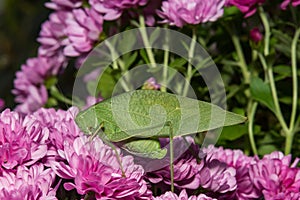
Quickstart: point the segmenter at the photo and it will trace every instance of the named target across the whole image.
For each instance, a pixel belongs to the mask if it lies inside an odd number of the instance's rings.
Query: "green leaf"
[[[141,157],[145,157],[153,159],[161,159],[165,157],[167,153],[167,149],[161,149],[160,144],[158,140],[144,139],[140,139],[142,140],[135,140],[125,143],[122,148],[123,148],[130,153],[134,154]]]
[[[137,90],[118,95],[103,101],[78,114],[76,118],[76,122],[82,131],[88,134],[92,134],[101,123],[103,124],[105,133],[109,141],[114,142],[118,142],[127,140],[131,138],[136,138],[141,139],[150,138],[154,139],[170,136],[170,130],[173,130],[173,136],[183,136],[227,126],[233,125],[245,122],[246,118],[231,112],[226,111],[215,105],[205,102],[177,95],[151,90]],[[131,143],[129,147],[136,152],[139,148],[134,146],[136,143]],[[144,154],[149,150],[145,149],[138,153]],[[153,144],[148,144],[153,152]],[[141,145],[140,141],[137,145]]]
[[[135,51],[134,53],[130,54],[125,54],[123,57],[123,59],[125,66],[124,65],[125,69],[127,69],[133,64],[136,59],[138,55],[139,54]]]
[[[168,65],[171,67],[176,68],[184,66],[187,62],[187,60],[183,58],[177,58]]]
[[[264,145],[259,147],[258,152],[259,155],[264,155],[269,154],[277,150],[278,150],[275,145],[269,144],[268,145]]]
[[[102,97],[107,98],[111,97],[114,87],[116,83],[115,79],[114,79],[112,70],[109,67],[108,70],[104,71],[99,82],[98,82],[96,94],[95,95],[95,91],[88,91],[93,93],[90,94],[93,95],[95,96],[98,93],[100,93]],[[91,82],[91,85],[88,85],[88,89],[91,90],[92,86],[93,86]]]
[[[139,51],[141,56],[145,62],[146,63],[150,63],[150,61],[149,60],[146,52],[145,49],[142,49]]]
[[[273,101],[271,90],[270,86],[261,79],[258,77],[254,77],[251,79],[250,88],[251,94],[253,98],[269,108],[269,109],[275,113],[275,105]]]
[[[241,125],[236,125],[234,126],[224,127],[220,136],[220,140],[227,140],[232,141],[237,139],[241,137],[247,133],[247,126]]]
[[[156,28],[151,34],[149,40],[149,42],[152,46],[157,39],[158,38],[162,35],[161,34],[160,28]]]

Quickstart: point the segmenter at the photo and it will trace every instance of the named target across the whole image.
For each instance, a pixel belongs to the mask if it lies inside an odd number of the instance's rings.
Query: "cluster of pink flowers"
[[[40,44],[37,57],[28,59],[26,64],[22,65],[21,69],[16,75],[13,92],[16,96],[15,101],[20,104],[16,108],[17,111],[24,113],[30,113],[47,104],[48,100],[48,89],[45,85],[46,80],[62,73],[67,65],[70,58],[75,58],[81,60],[87,55],[100,40],[103,30],[103,26],[106,21],[121,21],[123,13],[127,12],[129,16],[136,17],[134,10],[140,9],[139,12],[144,14],[147,24],[155,25],[155,18],[160,18],[157,23],[166,23],[180,27],[187,25],[194,25],[209,22],[213,22],[223,16],[223,11],[226,6],[236,6],[248,17],[252,15],[256,12],[257,7],[265,2],[265,0],[221,0],[211,1],[195,0],[191,1],[185,0],[172,0],[159,1],[137,0],[115,0],[111,1],[91,0],[84,2],[80,0],[52,0],[44,5],[53,10],[47,21],[43,23],[37,40]],[[285,0],[281,5],[282,10],[286,8],[288,4],[295,6],[300,4],[300,0]],[[112,33],[104,33],[109,36]]]
[[[256,199],[262,197],[266,199],[280,199],[289,197],[289,199],[299,199],[300,187],[300,169],[296,167],[300,159],[296,158],[292,164],[290,155],[285,157],[281,152],[275,152],[262,158],[245,156],[240,150],[223,149],[212,146],[201,149],[194,143],[192,138],[188,137],[187,141],[192,145],[174,162],[174,179],[176,191],[181,191],[180,195],[170,192],[170,165],[146,174],[142,166],[135,164],[133,156],[123,155],[118,146],[114,149],[107,145],[98,137],[93,138],[84,136],[77,126],[74,120],[79,109],[73,107],[66,111],[42,108],[26,117],[7,109],[0,114],[0,197],[12,199],[23,197],[27,199],[56,199],[56,191],[58,187],[62,187],[67,191],[75,189],[78,195],[84,196],[93,193],[96,199],[110,198],[117,199],[185,199],[190,200],[215,199]],[[155,184],[164,194],[155,198],[150,188],[150,184]],[[188,191],[200,189],[205,193],[194,196]],[[177,147],[185,144],[180,137],[174,140]],[[162,145],[166,144],[167,140],[163,140]]]
[[[112,148],[97,137],[93,138],[85,136],[79,129],[74,120],[79,110],[73,106],[66,111],[42,108],[48,101],[48,89],[45,82],[63,72],[70,58],[80,59],[87,55],[100,40],[104,23],[108,21],[119,20],[126,11],[130,17],[135,15],[131,10],[140,8],[150,25],[155,23],[155,17],[160,17],[157,23],[167,23],[172,26],[182,27],[186,25],[193,25],[215,21],[222,16],[226,6],[236,6],[247,18],[255,13],[259,5],[263,4],[266,0],[217,0],[213,1],[205,0],[173,0],[157,1],[158,5],[149,0],[91,0],[87,1],[77,0],[52,0],[45,5],[53,10],[47,21],[43,23],[37,40],[40,44],[37,57],[28,59],[16,76],[13,92],[16,96],[15,101],[19,104],[14,111],[7,109],[0,114],[0,199],[56,199],[58,186],[67,191],[74,190],[81,199],[90,194],[97,199],[150,199],[157,200],[170,199],[201,200],[224,199],[239,199],[243,200],[263,198],[267,200],[280,199],[288,199],[295,200],[300,199],[300,170],[297,166],[299,158],[292,162],[291,155],[285,156],[280,152],[275,152],[262,158],[246,156],[241,150],[224,149],[211,146],[201,149],[195,144],[191,138],[187,138],[191,146],[174,163],[174,177],[175,193],[169,191],[171,183],[170,166],[168,165],[154,171],[146,173],[142,165],[136,164],[132,156],[123,154],[119,148]],[[152,78],[144,84],[145,89],[159,89],[160,85]],[[284,0],[280,8],[285,9],[290,3],[293,7],[300,5],[300,0]],[[253,41],[258,42],[263,38],[258,29],[254,29],[250,34]],[[86,107],[103,99],[91,96],[86,99]],[[153,194],[150,187],[154,184],[161,189],[160,197]],[[182,138],[178,138],[173,142],[179,146],[182,142]],[[190,192],[198,190],[204,193],[195,195]],[[4,109],[4,103],[0,98],[0,110]],[[167,141],[162,141],[162,145]]]
[[[285,10],[290,3],[293,7],[299,6],[300,4],[300,0],[284,0],[281,5],[281,9]]]

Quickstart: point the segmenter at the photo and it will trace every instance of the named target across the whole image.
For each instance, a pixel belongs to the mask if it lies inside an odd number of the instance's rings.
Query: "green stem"
[[[254,118],[256,111],[258,103],[256,102],[253,103],[251,100],[248,105],[249,105],[248,112],[248,122],[249,120],[248,129],[250,142],[252,150],[255,155],[259,154],[258,153],[254,137],[253,125],[254,123]]]
[[[235,47],[239,60],[239,66],[241,69],[243,76],[245,80],[245,83],[248,84],[250,83],[250,73],[248,71],[247,63],[246,63],[244,55],[238,36],[234,33],[230,36],[232,37],[232,41]],[[249,96],[248,93],[247,96]]]
[[[164,50],[164,54],[163,71],[163,80],[162,84],[163,83],[160,89],[162,92],[166,92],[167,79],[168,75],[168,71],[169,55],[169,37],[167,36],[166,40],[167,40],[164,46],[165,47]]]
[[[109,49],[111,53],[113,64],[113,69],[117,70],[119,68],[118,65],[117,60],[118,56],[116,52],[114,47],[107,41],[105,41],[105,43]]]
[[[259,14],[263,24],[265,32],[264,43],[264,55],[267,56],[269,55],[269,47],[270,35],[271,35],[269,22],[265,12],[264,11],[262,6],[259,6]]]
[[[84,200],[89,200],[94,197],[94,192],[90,191],[84,196]]]
[[[146,52],[150,61],[151,67],[156,67],[156,63],[153,52],[152,51],[152,50],[148,37],[145,26],[145,22],[144,17],[145,16],[141,15],[139,17],[140,26],[141,28],[139,29],[145,46]]]
[[[287,155],[291,153],[291,152],[293,141],[294,136],[293,132],[291,132],[286,135],[285,146],[285,154]]]
[[[296,54],[297,44],[300,34],[300,27],[296,32],[293,39],[291,49],[291,54],[292,70],[293,90],[293,95],[292,108],[290,120],[289,130],[286,135],[285,152],[285,154],[290,154],[292,148],[293,140],[295,132],[294,130],[295,128],[295,120],[297,111],[298,91],[297,69],[297,56]]]
[[[294,125],[297,109],[298,93],[298,89],[297,70],[297,57],[296,52],[298,39],[300,35],[300,27],[296,32],[294,37],[293,40],[291,48],[291,55],[292,71],[293,89],[293,99],[291,116],[290,121],[290,127],[289,125],[290,130],[292,130]]]
[[[124,63],[121,61],[118,62],[118,58],[119,56],[116,51],[113,45],[107,41],[105,41],[105,43],[109,49],[111,53],[113,64],[113,69],[115,70],[119,69],[119,66],[120,66],[121,71],[124,73],[126,70],[124,68]],[[130,91],[130,90],[127,84],[126,85],[127,80],[124,78],[123,80],[122,77],[120,81],[121,85],[125,91]],[[118,64],[119,62],[119,65]]]
[[[182,95],[186,97],[189,89],[190,82],[193,75],[192,62],[192,61],[194,54],[196,42],[197,38],[196,29],[197,28],[193,27],[192,32],[192,38],[188,54],[188,65],[186,79]]]
[[[278,98],[275,82],[273,74],[273,71],[271,66],[268,67],[265,59],[261,53],[258,53],[258,56],[262,65],[263,65],[263,68],[267,70],[268,77],[271,89],[271,91],[274,103],[275,109],[275,113],[274,113],[279,121],[282,127],[285,134],[287,134],[289,131],[285,121],[283,117],[279,103]]]
[[[52,86],[50,89],[50,93],[52,97],[53,96],[56,99],[60,101],[69,105],[74,105],[78,107],[81,107],[81,105],[79,105],[75,104],[72,100],[69,99],[59,92],[59,91],[56,86]]]

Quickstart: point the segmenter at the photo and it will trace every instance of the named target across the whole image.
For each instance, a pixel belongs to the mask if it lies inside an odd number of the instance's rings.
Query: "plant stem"
[[[241,69],[243,76],[245,80],[243,81],[247,84],[251,83],[250,82],[250,72],[249,74],[247,64],[245,60],[245,59],[240,42],[238,36],[234,33],[232,33],[232,41],[235,47],[239,60],[239,66]],[[245,94],[248,96],[249,96],[249,94]]]
[[[146,52],[150,61],[151,67],[156,67],[156,63],[153,52],[152,51],[152,50],[148,37],[146,30],[144,17],[145,16],[141,15],[139,16],[140,28],[141,29],[139,29],[145,46]]]
[[[119,69],[119,65],[122,72],[123,74],[126,71],[123,66],[124,66],[123,62],[121,61],[117,61],[119,56],[116,52],[116,51],[113,45],[107,41],[105,41],[105,43],[109,49],[111,53],[113,64],[113,69],[115,70]],[[127,84],[126,85],[127,80],[124,78],[123,80],[122,77],[120,81],[121,85],[125,91],[130,91],[130,90]],[[120,65],[117,64],[120,63]]]
[[[193,57],[194,55],[195,47],[197,40],[196,29],[197,28],[193,27],[192,32],[192,38],[188,54],[188,65],[186,79],[182,95],[186,97],[189,89],[190,82],[193,75],[192,62]]]
[[[297,56],[296,54],[297,44],[300,34],[300,28],[298,29],[297,29],[292,42],[291,51],[292,72],[293,88],[292,108],[290,120],[289,130],[286,134],[285,153],[286,154],[290,154],[292,147],[293,140],[295,132],[294,130],[295,128],[295,120],[297,111],[298,91],[297,69]]]
[[[277,92],[274,78],[273,73],[272,67],[267,65],[266,61],[264,57],[261,53],[258,53],[258,56],[262,65],[265,70],[267,70],[268,78],[270,84],[272,96],[273,98],[275,109],[275,114],[278,120],[282,127],[285,134],[289,132],[288,128],[282,114],[281,109],[279,104]]]
[[[107,41],[105,41],[106,46],[108,47],[111,53],[113,64],[113,69],[117,70],[119,68],[117,62],[118,55],[117,54],[114,47]]]
[[[88,200],[94,196],[94,192],[91,191],[89,192],[84,196],[84,200]]]
[[[166,92],[167,79],[168,75],[168,70],[169,54],[169,34],[166,38],[167,41],[166,42],[164,45],[164,54],[163,71],[163,81],[160,89],[162,92]]]
[[[248,105],[248,122],[249,120],[248,129],[250,142],[252,150],[255,155],[259,154],[258,153],[254,137],[253,125],[254,123],[254,118],[256,111],[258,103],[256,102],[250,101]]]
[[[293,40],[291,48],[291,55],[292,71],[293,89],[293,99],[291,116],[290,121],[290,127],[289,125],[290,130],[293,129],[294,124],[296,115],[297,108],[298,94],[298,89],[297,70],[297,57],[296,52],[298,39],[300,35],[300,27],[296,32],[294,37]]]
[[[234,45],[239,59],[238,64],[239,68],[240,67],[242,74],[244,78],[244,83],[246,84],[250,84],[250,73],[248,70],[248,68],[243,51],[241,46],[240,41],[236,33],[234,33],[230,36],[232,37],[232,41]],[[249,138],[251,146],[253,153],[257,155],[258,153],[255,141],[253,128],[254,118],[256,112],[257,106],[257,102],[253,103],[253,100],[249,100],[248,103],[247,107],[248,119],[249,117],[248,130]],[[249,89],[245,90],[245,94],[248,99],[251,95]]]
[[[52,86],[50,89],[50,94],[58,100],[69,105],[74,105],[78,107],[81,107],[81,105],[79,105],[75,104],[72,100],[69,99],[59,92],[59,91],[56,86]]]
[[[263,24],[265,32],[264,43],[264,55],[267,56],[269,55],[269,47],[270,35],[271,35],[269,22],[267,18],[266,13],[264,11],[262,6],[259,6],[259,14]]]

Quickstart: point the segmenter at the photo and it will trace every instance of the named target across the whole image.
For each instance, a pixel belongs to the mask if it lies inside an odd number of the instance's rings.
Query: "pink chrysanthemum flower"
[[[103,99],[104,98],[100,97],[89,96],[87,97],[86,98],[85,106],[82,108],[83,110],[88,108],[93,105],[102,101]]]
[[[188,196],[185,190],[182,190],[179,195],[179,196],[176,194],[169,191],[162,195],[158,197],[154,197],[153,200],[216,200],[216,199],[209,197],[203,194],[201,194],[197,196],[194,195],[189,197]]]
[[[169,0],[162,2],[162,7],[158,14],[163,19],[162,23],[169,23],[170,25],[174,25],[178,27],[182,27],[186,24],[197,24],[215,21],[223,15],[223,7],[226,0],[218,0],[214,1],[208,0]]]
[[[58,10],[65,10],[78,8],[82,6],[82,2],[84,1],[81,0],[51,0],[51,2],[47,2],[46,1],[45,6],[51,9]]]
[[[122,14],[125,9],[127,9],[140,6],[144,6],[147,2],[149,0],[89,0],[89,3],[93,9],[94,9],[102,15],[104,16],[104,20],[108,20],[109,21],[118,19]]]
[[[226,163],[229,167],[233,167],[236,171],[236,176],[237,185],[236,190],[227,193],[217,198],[222,199],[235,199],[246,200],[256,198],[258,198],[260,193],[255,187],[249,175],[249,169],[251,164],[255,164],[258,159],[259,158],[246,156],[242,151],[238,150],[227,149],[223,149],[223,147],[214,147],[213,145],[209,145],[208,147],[203,149],[203,153],[212,159],[216,159],[221,162]]]
[[[300,0],[284,0],[281,4],[281,6],[280,4],[281,9],[286,10],[286,9],[290,3],[293,7],[299,6],[300,4]]]
[[[269,155],[266,155],[254,165],[251,165],[249,173],[252,180],[256,188],[261,191],[265,198],[267,200],[279,199],[284,196],[286,200],[286,196],[289,195],[291,199],[295,199],[299,196],[300,186],[300,169],[296,167],[299,160],[300,159],[296,159],[291,165],[291,155],[285,156],[280,152],[274,152]]]
[[[27,60],[26,64],[21,66],[21,70],[16,73],[16,77],[14,81],[14,88],[12,92],[15,96],[16,94],[15,100],[18,104],[15,110],[19,112],[24,114],[31,113],[37,110],[45,105],[48,99],[48,95],[47,90],[44,84],[44,82],[47,78],[51,76],[56,75],[62,65],[60,61],[55,59],[50,59],[43,57],[39,57],[35,58],[31,58]]]
[[[174,145],[180,153],[181,149],[186,149],[179,158],[175,160],[173,165],[174,167],[174,186],[179,189],[184,189],[182,188],[191,189],[198,189],[200,182],[199,172],[201,168],[199,164],[197,163],[197,159],[194,155],[198,155],[199,149],[198,145],[193,143],[193,138],[189,137],[186,138],[191,145],[189,149],[186,146],[185,141],[179,137],[174,139]],[[162,183],[166,184],[163,187],[166,189],[170,189],[171,181],[169,162],[168,160],[165,166],[161,169],[151,172],[148,172],[147,175],[148,180],[155,184]],[[162,139],[161,142],[162,146],[165,146],[169,140],[167,139]]]
[[[5,101],[4,100],[0,98],[0,111],[2,111],[5,107]]]
[[[101,15],[92,9],[74,9],[72,13],[74,19],[66,21],[67,27],[67,36],[69,41],[64,50],[64,54],[67,56],[76,57],[84,54],[92,50],[94,44],[99,38],[102,31],[103,19],[102,15]]]
[[[22,199],[23,200],[56,200],[57,198],[55,197],[57,188],[52,188],[52,185],[55,178],[55,173],[50,169],[44,170],[44,166],[41,164],[36,165],[32,165],[29,169],[24,166],[18,166],[16,173],[10,172],[4,172],[0,177],[0,199],[18,200]]]
[[[122,169],[115,152],[110,147],[106,145],[97,137],[92,140],[86,136],[82,136],[75,139],[73,143],[66,142],[64,146],[64,150],[60,151],[60,155],[66,159],[66,162],[53,162],[51,166],[59,177],[66,179],[71,179],[75,180],[64,184],[65,189],[69,190],[76,189],[79,194],[84,195],[90,192],[94,193],[96,199],[149,199],[151,195],[143,179],[144,171],[142,167],[133,163],[133,157],[120,155],[120,151],[118,151],[122,165]],[[121,174],[123,169],[124,176]]]
[[[79,137],[83,134],[78,127],[75,122],[75,118],[79,111],[76,107],[70,107],[67,111],[63,110],[56,110],[52,108],[48,109],[42,108],[30,115],[26,116],[25,120],[28,120],[27,124],[32,123],[37,123],[41,125],[45,131],[49,132],[48,145],[48,159],[50,159],[57,155],[57,151],[64,149],[64,142],[73,142],[75,138]]]
[[[38,39],[37,40],[41,45],[39,48],[38,52],[40,56],[51,57],[55,56],[61,60],[61,64],[65,60],[66,60],[65,56],[63,54],[63,49],[69,42],[67,38],[67,26],[66,22],[70,21],[71,20],[75,20],[71,11],[58,11],[51,14],[50,13],[49,20],[48,20],[42,24]]]
[[[49,136],[49,131],[44,131],[38,123],[29,123],[27,119],[23,119],[17,112],[11,112],[8,108],[0,114],[0,164],[1,166],[0,171],[4,169],[12,169],[19,165],[31,165],[45,156],[47,152],[47,146],[46,141]]]
[[[236,6],[241,12],[245,14],[245,17],[249,17],[253,15],[256,12],[258,4],[261,4],[265,2],[265,0],[227,0],[226,2],[226,6]]]
[[[230,167],[223,162],[220,161],[211,157],[207,156],[201,162],[199,176],[200,174],[200,186],[203,188],[213,192],[221,193],[225,193],[230,192],[235,190],[237,186],[236,184],[236,180],[235,176],[236,174],[236,170],[232,167]]]

